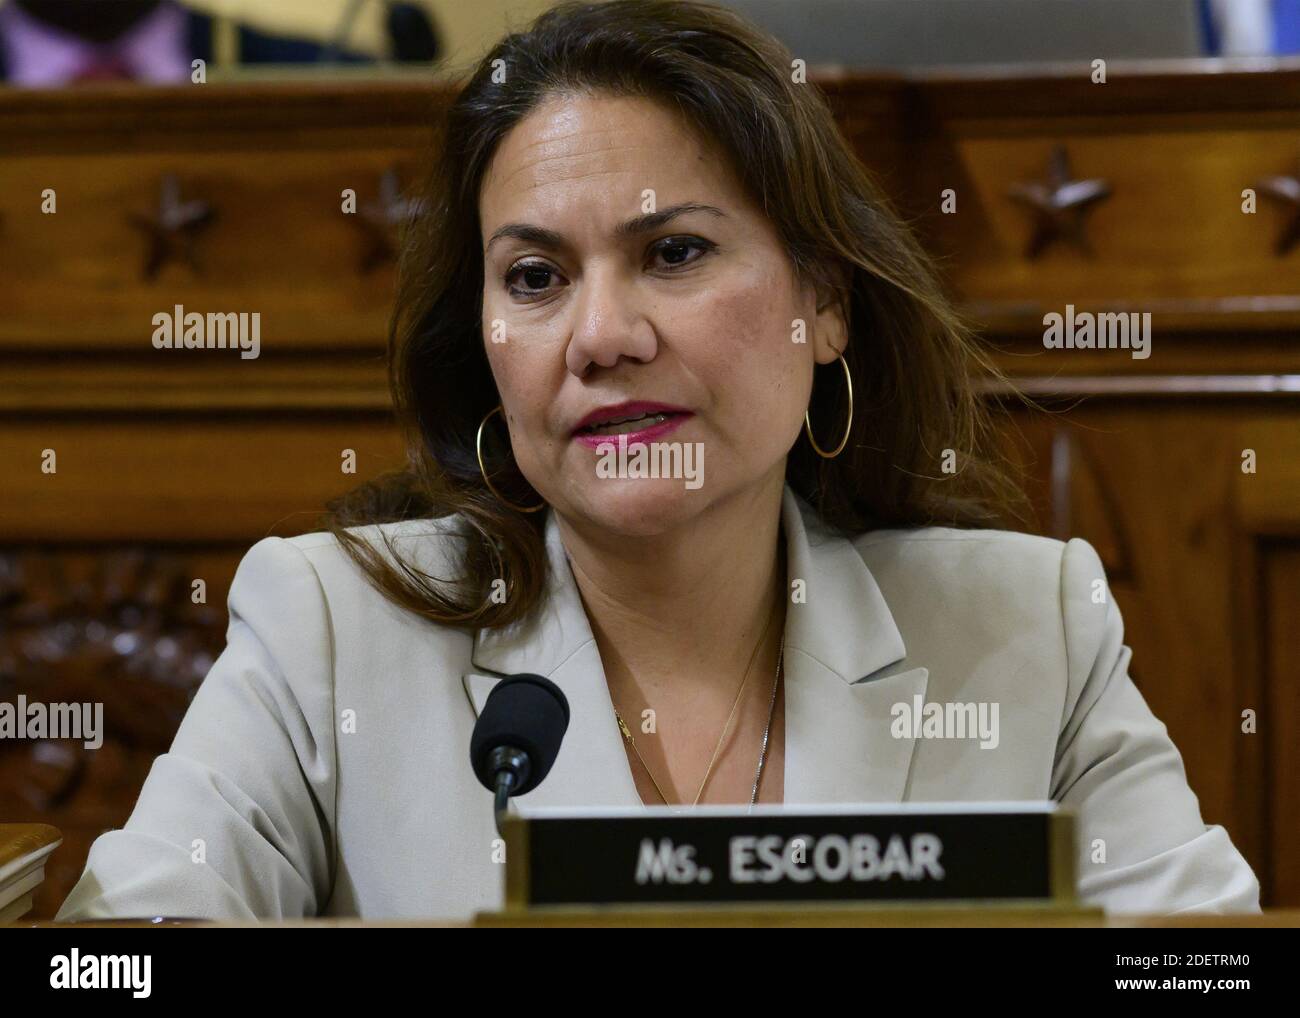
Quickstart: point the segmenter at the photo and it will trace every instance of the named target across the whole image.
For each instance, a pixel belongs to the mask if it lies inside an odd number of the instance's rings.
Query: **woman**
[[[1057,799],[1078,814],[1080,892],[1085,901],[1118,910],[1258,909],[1258,883],[1222,828],[1204,825],[1176,750],[1128,677],[1121,619],[1093,548],[994,529],[1011,487],[984,454],[989,429],[967,379],[984,365],[917,246],[847,149],[816,89],[790,79],[790,54],[726,10],[691,4],[625,1],[555,9],[490,52],[443,119],[438,157],[405,253],[390,346],[394,402],[408,431],[411,469],[342,503],[328,532],[259,542],[244,559],[230,593],[229,646],[201,687],[169,753],[158,759],[127,827],[99,838],[60,918],[163,913],[196,916],[463,916],[500,905],[502,879],[489,800],[466,761],[475,715],[502,674],[540,672],[563,688],[572,710],[569,730],[550,776],[523,801],[546,806]],[[993,724],[973,738],[921,738],[903,713],[918,703],[974,703]]]

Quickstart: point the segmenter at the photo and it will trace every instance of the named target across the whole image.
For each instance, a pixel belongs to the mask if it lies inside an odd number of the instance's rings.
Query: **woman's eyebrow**
[[[558,249],[564,246],[563,236],[554,231],[533,225],[521,223],[510,223],[502,226],[493,233],[484,250],[486,254],[497,241],[506,238],[514,238],[546,248]]]
[[[642,215],[621,223],[615,230],[616,237],[625,238],[656,230],[678,216],[694,212],[707,212],[718,217],[725,217],[725,213],[716,207],[698,203],[680,203],[655,212]]]
[[[678,216],[694,212],[706,212],[718,217],[725,217],[725,213],[717,207],[688,201],[630,219],[618,225],[613,232],[620,238],[631,237],[658,229]],[[485,248],[485,254],[497,240],[510,237],[553,249],[565,247],[565,240],[560,233],[541,227],[524,223],[510,223],[502,226],[493,233]]]

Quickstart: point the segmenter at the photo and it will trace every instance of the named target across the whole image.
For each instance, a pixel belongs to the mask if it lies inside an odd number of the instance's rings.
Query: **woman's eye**
[[[650,247],[650,257],[657,267],[671,271],[691,263],[715,248],[716,244],[701,237],[667,237]],[[551,287],[559,273],[548,265],[524,262],[508,268],[506,275],[506,286],[512,296],[540,296]]]
[[[539,291],[546,288],[551,276],[557,274],[551,269],[545,265],[524,263],[512,267],[507,273],[505,279],[511,294],[517,296],[525,296],[534,295]],[[522,287],[514,285],[516,279],[523,283]]]
[[[653,249],[654,253],[663,257],[668,266],[672,267],[689,264],[698,260],[698,257],[689,257],[690,251],[697,251],[701,255],[715,247],[712,243],[696,237],[673,237],[660,242]]]

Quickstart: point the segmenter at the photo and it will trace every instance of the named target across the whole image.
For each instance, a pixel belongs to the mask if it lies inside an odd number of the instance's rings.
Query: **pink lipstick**
[[[617,445],[623,440],[629,445],[653,442],[675,430],[693,416],[688,409],[664,403],[649,401],[631,401],[605,406],[590,412],[577,423],[571,435],[574,439],[594,449],[604,445]]]

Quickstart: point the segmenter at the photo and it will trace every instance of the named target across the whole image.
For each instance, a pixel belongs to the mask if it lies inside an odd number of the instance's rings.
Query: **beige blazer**
[[[476,633],[435,625],[393,606],[372,588],[327,533],[261,540],[243,558],[230,591],[228,645],[200,687],[169,751],[156,760],[125,829],[106,832],[93,844],[84,874],[57,916],[61,919],[155,915],[214,917],[464,917],[502,905],[503,867],[495,858],[491,796],[471,775],[467,748],[477,712],[500,675],[528,671],[551,677],[570,699],[571,723],[553,770],[524,805],[639,806],[593,636],[552,513],[546,523],[551,585],[545,605],[527,624]],[[1130,679],[1120,615],[1092,546],[1006,532],[935,528],[875,531],[850,540],[832,534],[803,500],[786,488],[782,511],[791,589],[802,591],[787,610],[785,795],[787,804],[1057,800],[1077,812],[1079,887],[1084,901],[1115,911],[1258,910],[1258,882],[1222,827],[1205,825],[1176,749]],[[899,705],[951,703],[997,705],[997,739],[945,737],[906,722]],[[399,549],[436,575],[450,575],[449,539],[441,522],[384,525]]]

